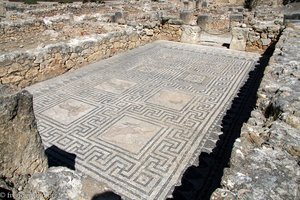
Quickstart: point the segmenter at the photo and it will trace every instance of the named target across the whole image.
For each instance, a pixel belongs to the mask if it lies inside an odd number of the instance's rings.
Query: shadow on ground
[[[54,145],[52,145],[52,146],[46,149],[45,152],[45,153],[48,158],[48,167],[54,167],[61,166],[66,167],[72,170],[75,170],[75,163],[76,155],[71,153],[69,153],[61,149]]]
[[[107,192],[106,192],[99,194],[94,195],[91,200],[121,200],[121,197],[113,192],[109,191]]]
[[[250,73],[248,79],[239,91],[237,95],[234,99],[231,106],[227,111],[221,122],[220,121],[222,135],[220,135],[216,146],[211,153],[201,153],[199,157],[199,165],[190,167],[185,171],[181,180],[181,185],[176,187],[172,193],[173,197],[167,200],[204,200],[209,199],[214,190],[221,186],[220,184],[224,168],[228,168],[232,149],[236,138],[240,136],[242,125],[249,119],[251,111],[254,109],[257,98],[256,94],[263,76],[265,67],[268,65],[269,60],[273,53],[275,48],[275,43],[265,51],[258,63]]]
[[[3,200],[14,200],[12,191],[4,188],[0,187],[0,199]]]

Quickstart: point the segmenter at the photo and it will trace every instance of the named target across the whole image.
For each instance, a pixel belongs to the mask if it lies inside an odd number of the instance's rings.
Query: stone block
[[[86,195],[83,191],[83,175],[80,173],[69,169],[65,167],[52,167],[45,173],[36,174],[32,176],[29,180],[28,184],[25,188],[19,195],[22,199],[32,200],[39,199],[72,199],[77,200],[84,199],[88,199]]]
[[[79,200],[94,199],[98,199],[97,196],[111,190],[108,185],[98,181],[94,179],[75,170],[75,171],[65,167],[50,167],[45,173],[41,173],[35,174],[29,179],[28,183],[25,187],[24,190],[15,195],[15,199],[37,200],[40,199],[66,199]],[[122,199],[113,197],[118,197],[117,195],[106,198],[113,199]],[[102,199],[102,197],[98,198]]]
[[[186,10],[194,10],[195,8],[195,4],[197,3],[193,0],[184,0],[183,3],[183,9]]]
[[[190,2],[186,0],[182,2],[184,3],[183,4],[184,10],[189,10],[189,6]]]
[[[260,38],[260,36],[257,36],[254,32],[250,32],[248,38],[249,36],[249,41],[252,42],[258,41]]]
[[[246,47],[246,43],[248,38],[249,30],[248,28],[242,28],[236,27],[232,29],[232,39],[230,45],[230,49],[238,50],[243,51],[245,51]]]
[[[198,10],[201,8],[201,0],[196,0],[195,5],[195,9]]]
[[[47,169],[48,165],[41,139],[37,129],[36,121],[33,110],[33,106],[32,95],[28,92],[24,90],[19,92],[18,89],[7,87],[9,86],[0,85],[0,147],[0,175],[1,179],[4,178],[4,181],[8,181],[13,183],[15,188],[22,187],[27,180],[27,177],[37,172],[43,172]]]
[[[6,11],[5,4],[2,2],[0,2],[0,18],[3,17],[7,16],[6,15]]]
[[[189,8],[191,10],[195,11],[196,9],[196,2],[198,1],[194,0],[189,0],[190,5]]]
[[[235,199],[235,194],[233,193],[229,190],[219,188],[217,189],[216,189],[210,199],[213,200],[219,200],[224,199],[222,200],[229,199]]]
[[[219,5],[232,5],[237,6],[244,5],[245,1],[246,0],[215,0],[215,3]]]
[[[188,11],[184,10],[180,12],[180,19],[186,24],[190,24],[192,21],[193,17],[193,13],[192,11]]]
[[[271,43],[271,39],[267,38],[268,39],[261,39],[262,44],[263,46],[267,46]]]
[[[190,43],[198,43],[200,40],[200,36],[201,30],[199,26],[195,26],[183,25],[182,27],[183,29],[181,38],[181,42]]]
[[[31,68],[26,72],[25,77],[27,79],[32,79],[37,76],[37,75],[39,72],[39,71],[38,67],[33,67]]]
[[[206,29],[206,25],[209,19],[209,15],[199,15],[197,19],[197,25],[202,29]]]
[[[125,19],[124,14],[123,12],[117,12],[113,15],[112,20],[113,22],[118,23],[122,23],[125,21],[124,17]]]
[[[286,23],[290,21],[295,21],[299,22],[300,20],[300,11],[297,13],[285,14],[284,17],[284,23]]]
[[[8,70],[9,69],[3,66],[1,66],[0,69],[0,77],[3,77],[7,75]]]
[[[168,22],[169,24],[176,25],[183,25],[184,24],[183,20],[179,19],[169,19]]]
[[[145,32],[147,36],[153,36],[154,34],[154,33],[153,29],[145,29]]]
[[[18,84],[23,78],[22,76],[16,75],[11,75],[9,76],[3,77],[2,79],[2,83],[5,84]]]
[[[243,18],[243,14],[231,14],[230,17],[230,21],[233,22],[242,22],[244,17]]]
[[[237,8],[237,11],[241,13],[245,10],[242,8]]]
[[[208,6],[208,2],[207,1],[203,1],[201,5],[203,9],[204,8],[207,8]]]

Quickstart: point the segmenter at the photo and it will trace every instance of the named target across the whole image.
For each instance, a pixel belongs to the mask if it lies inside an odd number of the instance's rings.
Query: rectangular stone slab
[[[206,144],[211,142],[210,136],[214,133],[220,119],[258,59],[259,55],[218,48],[163,41],[158,41],[151,44],[138,48],[44,82],[39,83],[27,88],[34,96],[34,108],[38,123],[39,130],[46,148],[54,145],[70,153],[77,154],[75,168],[108,185],[125,199],[165,199],[180,182],[180,178],[186,168],[195,163],[200,152],[208,148]]]

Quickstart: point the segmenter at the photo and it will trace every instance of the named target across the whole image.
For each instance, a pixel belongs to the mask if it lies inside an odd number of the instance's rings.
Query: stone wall
[[[224,33],[230,32],[230,20],[227,14],[202,14],[198,16],[197,23],[200,27],[202,31],[209,33],[215,34]]]
[[[283,5],[283,1],[285,0],[252,0],[253,7],[261,6],[263,5],[275,7],[281,6]]]
[[[272,44],[277,41],[283,27],[280,23],[278,24],[274,24],[273,22],[269,23],[265,22],[267,23],[251,26],[253,27],[249,29],[248,38],[246,43],[247,47],[246,50],[250,51],[254,51],[265,50]]]
[[[263,53],[268,47],[278,40],[278,36],[279,36],[283,28],[283,26],[279,24],[274,24],[273,22],[267,23],[269,22],[265,22],[261,24],[251,25],[246,25],[246,24],[239,27],[234,27],[231,32],[232,32],[232,39],[230,47],[232,49],[244,51],[248,51],[257,52]]]
[[[105,8],[105,5],[103,4],[90,3],[84,4],[79,3],[69,4],[60,4],[56,3],[48,4],[41,4],[41,3],[34,5],[29,5],[17,3],[7,3],[5,7],[7,8],[7,11],[9,11],[15,14],[18,18],[22,18],[25,14],[27,16],[31,16],[35,18],[40,18],[49,17],[61,14],[62,13],[73,13],[74,15],[78,15],[92,13],[97,13],[101,12],[101,13],[109,11],[110,9]]]
[[[283,22],[283,15],[282,10],[278,9],[277,10],[271,7],[267,6],[268,7],[261,7],[256,9],[251,12],[245,12],[240,14],[240,20],[235,22],[234,20],[231,25],[232,29],[233,41],[232,45],[233,49],[259,52],[263,53],[268,47],[278,40],[278,37],[284,27]]]
[[[278,36],[281,32],[284,27],[283,22],[283,12],[281,8],[275,8],[271,6],[266,6],[260,5],[263,3],[259,3],[260,6],[254,9],[253,12],[248,14],[245,19],[245,23],[252,29],[249,32],[249,38],[247,42],[247,45],[248,49],[252,49],[253,50],[257,49],[261,49],[265,50],[269,45],[277,41],[278,40]]]
[[[244,6],[245,2],[245,0],[212,0],[212,1],[211,3],[219,6],[226,5],[242,6]]]
[[[167,24],[163,25],[157,24],[146,24],[141,26],[124,28],[124,31],[117,31],[98,35],[76,38],[64,43],[51,44],[40,48],[25,51],[18,51],[1,55],[0,58],[0,83],[4,84],[15,85],[20,87],[24,87],[50,78],[78,68],[101,59],[106,58],[121,52],[146,44],[155,40],[164,39],[176,41],[179,41],[181,37],[181,29],[179,25],[175,25]]]
[[[0,39],[1,41],[10,42],[8,41],[12,39],[15,40],[22,40],[26,34],[37,33],[37,34],[42,32],[46,30],[46,24],[41,20],[29,20],[31,21],[27,21],[16,23],[10,23],[10,24],[3,22],[4,23],[0,23]]]
[[[1,0],[0,5],[0,22],[2,17],[3,19],[6,15],[6,9],[4,4]]]
[[[256,104],[257,108],[251,112],[251,117],[244,125],[241,132],[241,137],[235,142],[231,157],[230,168],[225,169],[221,184],[222,188],[217,189],[210,199],[254,199],[258,200],[271,199],[300,199],[300,188],[299,184],[300,176],[300,115],[299,111],[300,107],[299,91],[300,79],[300,59],[298,54],[300,47],[299,40],[300,26],[292,23],[291,26],[285,29],[277,45],[274,53],[267,67],[257,95],[258,99]]]

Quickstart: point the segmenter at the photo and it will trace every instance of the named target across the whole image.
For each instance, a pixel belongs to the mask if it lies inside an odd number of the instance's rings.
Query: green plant
[[[104,4],[104,0],[93,0],[91,1],[99,4]]]
[[[251,9],[250,10],[254,7],[255,7],[255,6],[257,2],[257,0],[245,0],[245,4],[244,2],[245,8]]]
[[[24,3],[27,4],[37,4],[37,0],[24,0]]]
[[[62,4],[71,3],[73,3],[73,0],[59,0],[58,2]]]
[[[100,4],[104,4],[105,3],[104,0],[84,0],[81,2],[85,3],[92,2]]]

